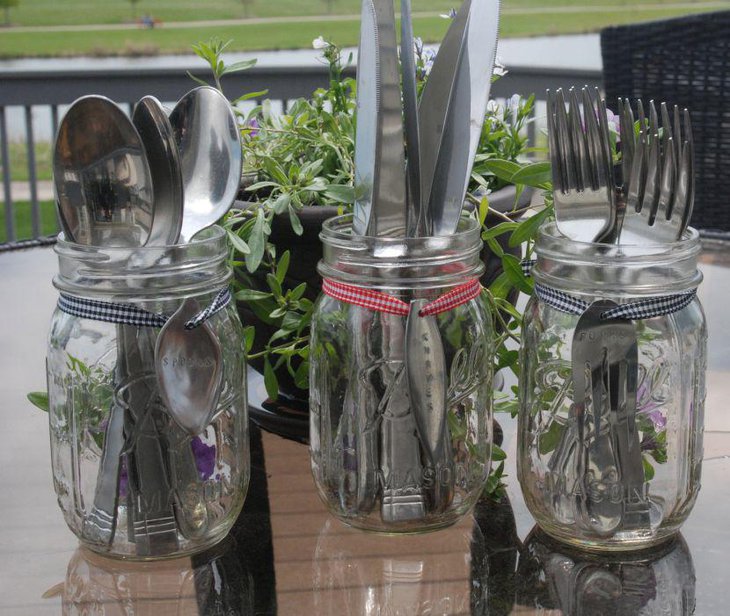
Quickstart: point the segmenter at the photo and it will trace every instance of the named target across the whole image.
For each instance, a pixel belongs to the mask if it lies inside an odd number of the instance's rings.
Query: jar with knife
[[[485,115],[496,45],[499,3],[465,1],[449,29],[419,103],[417,99],[410,2],[401,2],[401,63],[397,51],[393,0],[364,0],[358,68],[354,214],[327,220],[320,235],[325,255],[318,268],[324,283],[312,317],[310,351],[310,443],[312,471],[321,497],[335,515],[352,526],[384,532],[418,532],[451,525],[474,506],[487,480],[491,459],[493,334],[492,316],[481,296],[481,224],[461,211]]]
[[[621,103],[622,185],[615,184],[602,100],[597,105],[589,93],[583,92],[585,113],[581,122],[577,93],[572,91],[568,111],[558,91],[549,113],[556,221],[542,227],[536,245],[537,263],[531,268],[536,290],[526,309],[521,354],[518,474],[527,506],[542,529],[555,538],[592,550],[627,550],[659,544],[676,534],[693,507],[700,486],[707,333],[703,311],[695,291],[703,278],[696,265],[700,249],[698,232],[687,227],[693,205],[691,129],[687,115],[661,106],[662,128],[652,102],[648,120],[639,101],[639,121],[635,123],[629,102]]]
[[[50,433],[54,486],[67,524],[88,548],[107,555],[136,559],[163,558],[198,552],[224,539],[243,506],[250,473],[243,331],[228,288],[231,277],[226,231],[212,224],[230,207],[237,189],[241,155],[235,118],[226,100],[212,88],[199,88],[184,96],[169,118],[157,100],[147,96],[137,104],[131,121],[111,100],[93,95],[75,101],[60,125],[54,153],[54,170],[59,212],[64,230],[56,246],[60,270],[53,282],[61,294],[51,322],[47,356]],[[209,139],[215,134],[217,161],[200,154],[200,131]],[[201,174],[201,166],[218,164],[234,179]]]

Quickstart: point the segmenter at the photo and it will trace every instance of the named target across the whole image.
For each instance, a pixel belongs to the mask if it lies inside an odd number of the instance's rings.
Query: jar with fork
[[[555,538],[591,550],[626,550],[658,544],[676,534],[693,507],[700,485],[707,335],[704,314],[695,292],[702,279],[696,263],[700,248],[698,232],[689,228],[678,242],[614,245],[566,240],[554,222],[542,227],[536,245],[537,261],[532,270],[536,292],[526,307],[521,352],[518,475],[527,506],[541,528]]]

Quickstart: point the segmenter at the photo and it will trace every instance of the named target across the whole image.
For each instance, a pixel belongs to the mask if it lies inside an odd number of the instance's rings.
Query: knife
[[[465,0],[451,25],[437,56],[420,105],[419,120],[422,130],[421,140],[422,198],[433,221],[433,235],[449,235],[457,228],[483,125],[490,92],[494,61],[496,57],[500,5],[499,0]]]
[[[404,138],[399,68],[393,0],[363,0],[357,76],[357,121],[355,155],[355,199],[353,231],[356,235],[381,236],[403,235],[406,227],[406,196]]]

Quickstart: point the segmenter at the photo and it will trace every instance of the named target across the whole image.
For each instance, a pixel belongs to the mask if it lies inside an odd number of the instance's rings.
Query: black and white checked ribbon
[[[170,317],[164,314],[152,313],[131,304],[114,303],[77,297],[61,293],[58,302],[58,309],[73,316],[118,324],[160,328],[164,326]],[[185,329],[190,330],[195,329],[229,304],[232,298],[230,290],[227,286],[219,292],[209,306],[185,323]]]
[[[665,315],[680,311],[691,303],[695,298],[698,291],[692,290],[687,292],[664,296],[654,297],[619,305],[604,312],[600,315],[603,320],[619,319],[641,320]],[[562,312],[579,316],[589,308],[590,304],[565,292],[557,290],[535,282],[535,293],[542,302]],[[535,261],[523,261],[521,265],[524,273],[529,276]]]

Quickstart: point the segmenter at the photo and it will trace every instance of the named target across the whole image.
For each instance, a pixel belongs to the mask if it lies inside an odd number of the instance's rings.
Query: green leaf
[[[276,278],[280,284],[283,284],[285,277],[289,267],[290,259],[290,252],[286,250],[279,260],[276,269]]]
[[[294,378],[295,383],[299,389],[308,389],[309,385],[309,361],[302,361],[298,367],[295,373]]]
[[[518,361],[519,354],[517,350],[502,350],[498,355],[498,361],[495,369],[500,370],[506,367],[511,366]]]
[[[492,450],[491,459],[493,462],[497,462],[505,460],[507,458],[507,454],[498,446],[496,444],[492,444]]]
[[[482,239],[486,241],[491,238],[495,238],[499,236],[507,233],[512,232],[517,229],[520,223],[514,222],[503,222],[499,224],[486,230],[482,234]]]
[[[479,206],[479,221],[481,226],[483,226],[489,211],[489,201],[486,195],[481,200]]]
[[[267,282],[275,298],[281,298],[283,294],[281,285],[279,281],[275,275],[268,273],[266,277]]]
[[[250,253],[250,249],[247,243],[242,239],[235,233],[231,231],[226,231],[230,242],[237,251],[245,255]]]
[[[255,221],[252,231],[250,235],[248,244],[250,251],[246,256],[246,263],[248,271],[252,273],[257,270],[263,258],[267,239],[265,235],[265,218],[263,209],[258,208]]]
[[[32,392],[27,395],[27,399],[35,406],[42,411],[49,412],[49,398],[47,392]]]
[[[289,208],[289,212],[290,222],[293,230],[297,235],[301,236],[303,233],[303,228],[297,212],[295,208],[290,204]]]
[[[516,247],[527,241],[536,237],[537,231],[542,224],[551,215],[551,210],[546,208],[522,222],[509,238],[509,247]]]
[[[483,164],[486,169],[500,179],[512,184],[512,178],[514,174],[521,170],[521,166],[517,163],[506,160],[493,158],[485,160]]]
[[[537,188],[541,188],[552,182],[551,164],[548,162],[539,162],[525,165],[512,175],[511,181],[516,184],[523,184]]]
[[[208,87],[210,87],[210,84],[204,80],[201,79],[195,76],[189,71],[187,71],[187,73],[188,77],[200,85]]]
[[[291,195],[288,193],[282,193],[276,198],[271,207],[276,214],[283,214],[288,208],[291,202]]]
[[[235,105],[240,102],[244,102],[249,100],[262,98],[264,96],[268,94],[268,90],[261,90],[263,91],[251,92],[243,95],[233,101],[232,104]]]
[[[505,272],[502,272],[494,281],[489,288],[490,291],[495,298],[500,298],[505,299],[509,293],[513,286],[509,278]]]
[[[222,75],[239,72],[249,69],[255,66],[257,62],[257,59],[251,59],[238,62],[225,66],[223,70],[218,74]]]
[[[277,400],[279,391],[278,386],[278,380],[274,370],[271,365],[267,357],[264,364],[264,377],[265,387],[268,395],[271,400]]]
[[[236,292],[235,296],[236,300],[249,302],[253,302],[260,301],[272,298],[272,294],[267,292],[262,292],[257,290],[251,289],[241,289],[240,291]]]
[[[303,295],[307,288],[307,283],[303,282],[296,287],[290,291],[289,298],[292,301],[297,301],[301,299]]]
[[[532,283],[524,274],[519,259],[513,255],[509,254],[504,254],[502,257],[502,263],[505,273],[516,288],[525,293],[531,295],[533,291]]]
[[[338,203],[351,204],[355,202],[355,190],[353,186],[336,185],[330,184],[325,188],[324,195],[328,198]]]
[[[255,328],[252,326],[246,326],[243,330],[244,342],[246,354],[250,353],[254,343],[255,337]]]
[[[548,430],[540,435],[538,448],[541,455],[545,455],[555,449],[560,441],[565,428],[564,426],[553,420]]]
[[[651,481],[655,474],[654,468],[647,458],[646,456],[642,456],[642,460],[644,473],[644,477],[645,481]]]

